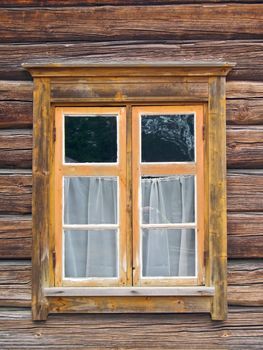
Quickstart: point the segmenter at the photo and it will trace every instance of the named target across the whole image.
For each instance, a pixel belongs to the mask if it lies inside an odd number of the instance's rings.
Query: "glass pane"
[[[168,277],[191,276],[195,276],[195,229],[162,229],[143,229],[142,232],[142,277]]]
[[[191,175],[175,175],[173,176],[147,176],[141,178],[141,186],[142,198],[141,208],[142,224],[148,224],[175,223],[186,223],[195,222],[195,177]]]
[[[64,236],[64,274],[66,278],[109,277],[117,277],[118,272],[117,265],[118,258],[117,239],[117,230],[103,230],[75,231],[71,231],[65,231]]]
[[[142,149],[142,162],[185,162],[194,161],[194,114],[173,114],[165,115],[160,114],[160,115],[141,115]]]
[[[87,162],[94,163],[103,163],[105,162],[110,163],[117,162],[117,121],[116,116],[97,116],[65,116],[65,163],[83,163]]]
[[[64,224],[117,224],[118,207],[117,190],[117,177],[64,177]]]

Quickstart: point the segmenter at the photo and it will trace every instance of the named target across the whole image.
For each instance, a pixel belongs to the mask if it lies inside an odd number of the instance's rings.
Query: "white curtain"
[[[64,182],[64,224],[117,224],[117,177],[65,177]],[[65,232],[64,241],[65,257],[65,277],[71,277],[75,278],[86,277],[117,277],[117,230],[112,229],[102,230],[91,230],[85,231],[69,230]]]
[[[65,177],[64,182],[64,224],[117,224],[117,177]],[[117,277],[117,259],[118,255],[117,246],[117,230],[112,229],[80,231],[72,229],[65,232],[64,239],[64,247],[65,251],[64,258],[65,277]],[[142,244],[143,276],[192,276],[195,272],[195,231],[190,229],[151,229],[142,229]],[[194,222],[194,176],[170,176],[168,177],[151,177],[142,179],[142,224],[179,223],[185,223]]]
[[[179,276],[191,276],[195,275],[195,233],[194,229],[179,229],[150,228],[142,230],[143,256],[143,276],[155,277],[160,276],[166,277]],[[191,223],[195,221],[194,206],[194,176],[170,176],[168,177],[151,177],[142,179],[142,224]]]

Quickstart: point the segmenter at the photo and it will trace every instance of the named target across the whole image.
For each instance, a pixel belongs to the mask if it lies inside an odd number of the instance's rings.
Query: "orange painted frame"
[[[141,106],[133,107],[132,117],[133,153],[132,159],[133,187],[133,261],[133,284],[137,286],[151,286],[200,285],[204,284],[204,204],[204,199],[205,195],[204,190],[204,143],[203,139],[204,117],[204,105],[174,106]],[[139,192],[140,188],[140,176],[147,175],[172,175],[175,174],[191,174],[196,176],[196,187],[197,197],[196,204],[197,218],[196,222],[197,238],[197,276],[192,278],[164,278],[156,279],[141,277],[141,249],[140,226],[139,218],[140,214]],[[161,163],[150,164],[140,162],[140,137],[140,116],[143,114],[151,115],[166,114],[179,114],[182,113],[195,113],[195,127],[196,133],[195,137],[196,157],[195,162]]]
[[[56,134],[54,170],[55,177],[54,178],[54,227],[56,264],[55,265],[55,286],[119,286],[126,285],[126,273],[127,269],[126,252],[127,247],[126,226],[126,135],[126,115],[124,107],[57,107],[55,110],[55,124]],[[63,225],[62,220],[63,180],[63,176],[115,176],[119,177],[119,194],[119,243],[118,252],[119,260],[118,264],[119,268],[119,278],[94,278],[77,280],[71,279],[63,280],[63,249],[62,245]],[[76,116],[85,115],[108,115],[118,115],[118,150],[119,154],[118,163],[114,164],[99,164],[85,163],[63,164],[63,129],[64,115]]]

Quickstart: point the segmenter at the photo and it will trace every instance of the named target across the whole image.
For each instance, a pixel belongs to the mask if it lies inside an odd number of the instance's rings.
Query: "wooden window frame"
[[[226,279],[227,251],[226,246],[226,184],[225,101],[225,77],[234,64],[218,62],[190,62],[184,63],[173,62],[164,64],[110,64],[106,65],[88,64],[24,64],[34,78],[33,161],[33,190],[32,213],[33,226],[32,277],[32,320],[45,320],[49,313],[80,312],[209,312],[213,320],[224,320],[227,314]],[[199,105],[204,111],[204,127],[201,131],[204,135],[204,198],[203,202],[204,220],[204,247],[202,259],[205,269],[204,285],[184,286],[153,287],[149,286],[121,287],[110,286],[106,288],[81,286],[56,287],[57,270],[56,241],[54,230],[57,220],[55,212],[56,204],[54,198],[59,195],[59,188],[56,184],[56,172],[55,152],[58,136],[55,124],[55,108],[72,107],[126,107],[127,119],[126,132],[130,133],[132,114],[132,106],[184,106]],[[131,189],[132,174],[129,170],[132,164],[132,140],[127,137],[125,154],[127,167],[126,187],[127,211],[132,212],[131,204],[133,196]],[[131,215],[126,215],[127,219],[125,223],[127,240],[132,236],[132,224]],[[127,251],[127,267],[131,267],[132,255]]]

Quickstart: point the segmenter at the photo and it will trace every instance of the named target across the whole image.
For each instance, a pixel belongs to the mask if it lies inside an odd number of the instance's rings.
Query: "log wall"
[[[0,267],[0,349],[89,349],[105,348],[120,349],[259,349],[263,347],[263,128],[263,1],[241,0],[101,0],[62,0],[58,2],[54,0],[0,0]],[[31,292],[31,215],[32,110],[32,82],[28,73],[22,69],[21,63],[34,60],[38,62],[59,60],[80,60],[102,62],[133,60],[142,62],[168,60],[216,60],[233,61],[238,63],[227,79],[227,140],[228,190],[228,287],[229,319],[224,322],[211,322],[209,315],[51,315],[46,323],[32,323],[30,314]]]

